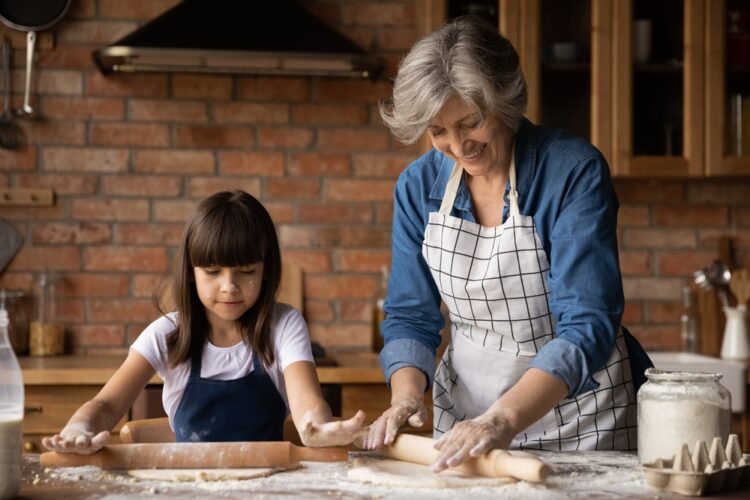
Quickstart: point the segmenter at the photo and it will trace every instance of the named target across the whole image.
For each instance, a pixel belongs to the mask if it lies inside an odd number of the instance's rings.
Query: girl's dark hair
[[[172,368],[191,359],[192,355],[200,353],[208,337],[209,325],[203,305],[198,297],[194,276],[194,267],[237,267],[264,262],[264,272],[261,292],[256,303],[238,319],[244,341],[248,343],[268,367],[274,360],[271,333],[271,324],[274,306],[281,279],[281,259],[279,246],[273,222],[267,211],[259,201],[244,191],[236,190],[215,193],[201,202],[185,226],[178,255],[173,263],[172,290],[172,299],[178,315],[176,327],[167,337],[168,363]],[[164,306],[157,304],[163,314]]]

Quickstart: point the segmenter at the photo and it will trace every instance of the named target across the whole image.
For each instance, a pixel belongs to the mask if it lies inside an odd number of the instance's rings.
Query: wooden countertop
[[[106,383],[125,358],[118,356],[100,357],[96,356],[67,355],[51,357],[19,357],[24,385],[102,385]],[[317,366],[317,373],[322,384],[384,384],[385,380],[379,365],[377,353],[362,351],[344,351],[330,354],[330,358],[336,362],[338,366]],[[155,375],[149,383],[162,384],[161,378]]]

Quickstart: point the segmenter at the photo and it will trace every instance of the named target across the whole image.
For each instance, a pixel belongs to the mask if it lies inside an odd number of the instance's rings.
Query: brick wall
[[[0,217],[12,222],[25,235],[25,246],[0,279],[0,287],[30,290],[34,275],[47,268],[61,274],[61,314],[66,326],[68,352],[120,353],[157,314],[150,300],[155,285],[167,270],[186,216],[201,198],[219,189],[242,188],[262,199],[276,221],[284,254],[299,263],[305,270],[305,312],[314,339],[326,346],[362,347],[369,344],[371,308],[380,291],[380,267],[389,263],[392,186],[399,172],[417,153],[396,143],[379,121],[375,102],[388,94],[389,83],[326,78],[170,75],[165,74],[102,76],[92,65],[90,51],[125,35],[178,0],[75,0],[67,17],[53,29],[55,46],[38,51],[34,104],[42,118],[21,123],[30,146],[18,154],[0,150],[0,186],[53,187],[58,197],[54,207],[0,208]],[[679,289],[689,272],[714,258],[718,234],[734,233],[746,265],[750,265],[750,181],[617,181],[621,202],[621,257],[628,303],[626,321],[648,345],[674,347],[678,341]],[[311,9],[358,43],[388,60],[389,75],[414,38],[414,1],[307,0]],[[25,50],[14,36],[14,105],[20,104]]]

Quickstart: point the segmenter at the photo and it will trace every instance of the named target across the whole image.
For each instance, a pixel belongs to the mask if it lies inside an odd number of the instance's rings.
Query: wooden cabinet
[[[528,118],[546,126],[563,128],[588,139],[605,154],[615,177],[688,177],[750,175],[750,0],[497,0],[496,16],[487,16],[514,45],[519,53],[529,89]],[[482,15],[489,11],[480,0],[417,0],[420,35],[433,30],[452,15],[473,9]]]

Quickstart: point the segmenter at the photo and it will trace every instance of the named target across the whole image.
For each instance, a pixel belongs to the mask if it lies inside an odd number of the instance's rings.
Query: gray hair
[[[395,79],[392,100],[380,102],[380,113],[383,120],[397,139],[406,144],[413,144],[423,134],[430,120],[437,115],[450,97],[459,96],[483,118],[488,114],[494,114],[513,130],[518,129],[527,105],[527,87],[520,65],[518,54],[509,41],[498,33],[492,25],[475,16],[468,15],[459,17],[418,41],[401,62]]]

